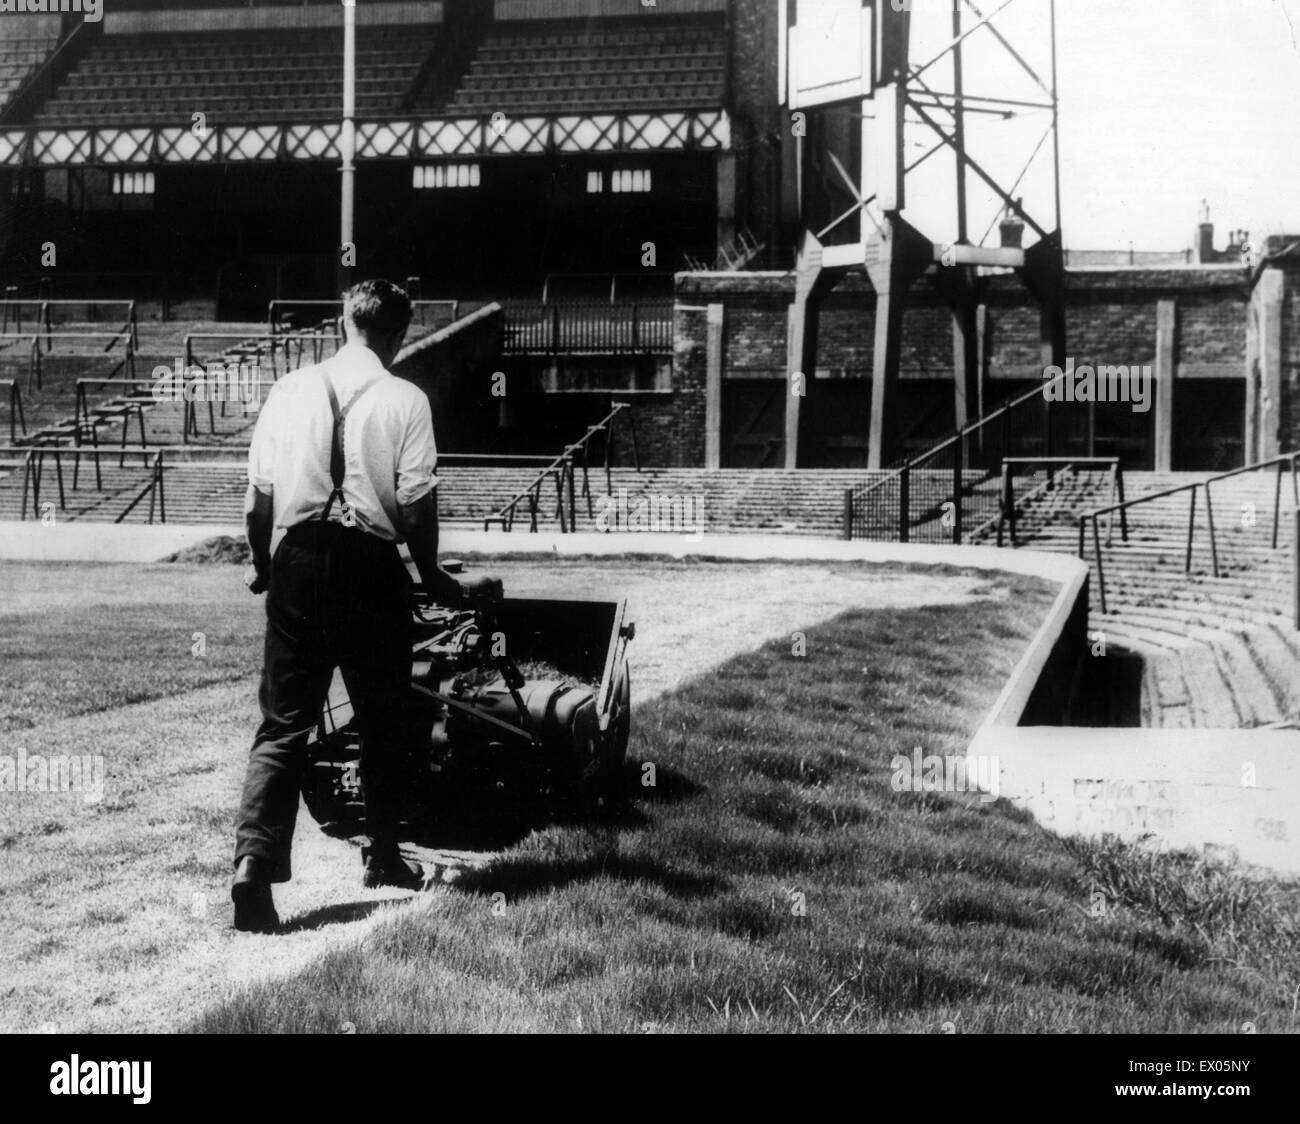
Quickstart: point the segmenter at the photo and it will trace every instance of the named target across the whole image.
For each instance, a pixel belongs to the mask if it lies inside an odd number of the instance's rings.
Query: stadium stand
[[[237,118],[246,121],[337,119],[343,85],[340,67],[341,31],[309,29],[305,30],[105,36],[97,40],[35,117],[38,124],[58,125],[155,123],[169,118],[187,121],[199,110],[217,119]],[[436,39],[432,27],[363,27],[358,34],[357,108],[360,115],[387,116],[399,111]]]
[[[45,21],[30,22],[7,20],[0,22],[0,111],[7,106],[14,94],[48,56],[59,40],[57,21],[52,25]]]
[[[525,26],[504,24],[494,27],[478,50],[447,108],[448,112],[517,114],[536,111],[567,112],[713,106],[722,104],[726,88],[726,36],[722,23],[682,20],[665,20],[651,26],[628,29],[617,25],[563,26],[545,32]],[[417,104],[423,109],[441,108],[421,99]]]

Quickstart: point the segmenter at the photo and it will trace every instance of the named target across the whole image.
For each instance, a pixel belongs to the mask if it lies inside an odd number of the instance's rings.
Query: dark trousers
[[[308,737],[318,723],[336,667],[340,669],[350,697],[361,742],[360,776],[364,795],[367,832],[376,847],[395,845],[403,783],[402,774],[412,657],[411,580],[393,544],[335,523],[312,522],[292,527],[274,553],[269,576],[264,667],[259,697],[263,716],[248,761],[236,837],[235,864],[249,854],[267,862],[273,882],[291,879],[290,853]]]

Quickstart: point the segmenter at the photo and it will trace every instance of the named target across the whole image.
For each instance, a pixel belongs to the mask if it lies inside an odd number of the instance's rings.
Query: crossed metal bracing
[[[625,112],[421,119],[360,122],[357,127],[357,158],[364,159],[439,157],[730,149],[730,121],[725,109],[685,111]],[[59,167],[74,165],[116,166],[323,160],[340,160],[341,122],[267,124],[47,127],[0,130],[0,166]]]
[[[1055,0],[1004,0],[985,12],[992,0],[956,0],[951,15],[951,38],[927,58],[912,59],[911,15],[882,0],[863,0],[863,8],[873,8],[876,40],[870,93],[815,108],[815,113],[846,116],[861,125],[860,168],[854,173],[826,141],[802,156],[801,208],[806,216],[797,267],[795,300],[790,312],[789,370],[802,386],[786,400],[786,468],[800,467],[800,445],[809,448],[807,415],[798,400],[810,390],[816,369],[820,306],[848,271],[865,271],[876,294],[870,428],[868,446],[869,467],[877,470],[889,462],[892,418],[896,408],[904,312],[910,287],[927,274],[953,315],[955,411],[958,430],[969,422],[979,393],[982,342],[977,322],[990,268],[1015,269],[1040,306],[1043,364],[1065,363],[1064,260],[1061,235]],[[939,152],[954,153],[956,237],[930,238],[905,219],[908,177]],[[1014,179],[1000,179],[974,151],[967,120],[982,117],[1008,119],[1032,112],[1046,114],[1048,124]],[[963,56],[971,37],[991,36],[1020,82],[1026,75],[1034,92],[1022,97],[1001,96],[1012,79],[1000,73],[1000,93],[979,95],[966,90]],[[995,20],[1014,3],[1024,8],[1036,2],[1047,6],[1051,68],[1042,76]],[[1052,198],[1031,210],[1016,193],[1050,141]],[[851,203],[812,222],[807,198],[817,184],[809,178],[819,165]],[[972,237],[968,194],[971,175],[981,181],[1001,206],[977,242]],[[1014,216],[1038,236],[1034,245],[985,245],[999,221]],[[906,126],[923,126],[932,144],[914,160],[905,157]],[[940,89],[925,77],[943,59],[950,63],[951,89]]]
[[[1055,65],[1047,78],[1042,77],[994,21],[1017,0],[1005,0],[986,14],[975,0],[956,0],[954,15],[954,39],[925,61],[907,68],[904,81],[898,84],[909,124],[926,126],[937,139],[923,154],[901,168],[903,179],[939,153],[951,149],[958,163],[957,244],[969,243],[969,218],[965,187],[966,171],[974,173],[1001,201],[1007,214],[1018,216],[1042,239],[1060,227],[1059,150],[1056,142],[1059,120]],[[964,117],[971,115],[1008,119],[1037,111],[1049,113],[1047,124],[1010,187],[1005,187],[972,153],[966,139]],[[964,43],[983,29],[1001,44],[1011,62],[1028,78],[1040,93],[1042,100],[974,94],[964,88],[961,53]],[[1015,194],[1050,140],[1052,144],[1056,187],[1051,218],[1040,221]],[[841,225],[860,212],[879,232],[884,227],[871,209],[879,194],[866,192],[833,151],[826,154],[842,184],[855,202],[815,233],[822,243]],[[935,90],[922,76],[942,60],[954,58],[954,90]],[[1001,216],[995,214],[975,246],[984,246]],[[961,16],[962,4],[976,20],[967,24]],[[1053,29],[1053,60],[1055,55],[1055,33]],[[1054,3],[1051,23],[1055,28]]]

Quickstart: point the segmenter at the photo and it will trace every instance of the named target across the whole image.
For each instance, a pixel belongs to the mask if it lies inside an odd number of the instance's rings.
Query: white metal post
[[[356,0],[342,0],[344,21],[344,54],[342,124],[340,141],[342,161],[341,170],[341,208],[339,262],[339,277],[342,289],[351,284],[352,270],[350,263],[355,261],[354,215],[355,196],[356,28]]]

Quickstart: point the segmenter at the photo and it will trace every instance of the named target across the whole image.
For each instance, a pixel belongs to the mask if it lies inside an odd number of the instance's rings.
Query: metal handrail
[[[546,304],[552,303],[550,289],[555,282],[609,281],[609,301],[610,305],[618,303],[618,281],[623,278],[634,278],[643,282],[654,277],[665,282],[665,299],[671,301],[672,274],[668,272],[656,273],[648,271],[636,272],[603,272],[550,273],[544,279],[541,294],[541,303]],[[576,302],[587,303],[599,299],[593,297],[578,297]],[[574,298],[559,296],[555,303],[574,301]]]
[[[1084,556],[1085,522],[1103,516],[1179,493],[1204,488],[1206,494],[1207,526],[1211,556],[1212,575],[1216,578],[1221,577],[1216,527],[1214,521],[1211,489],[1213,485],[1237,476],[1259,471],[1275,465],[1278,469],[1271,549],[1277,548],[1281,506],[1281,484],[1284,467],[1290,465],[1295,503],[1300,507],[1300,481],[1297,477],[1299,452],[1282,454],[1220,473],[1205,479],[1136,498],[1123,504],[1084,513],[1079,516],[1079,556]],[[1185,572],[1189,572],[1194,540],[1195,495],[1193,495],[1185,556]],[[1101,561],[1098,555],[1099,579],[1102,588],[1103,612],[1105,612],[1104,577],[1101,571]]]
[[[82,456],[93,456],[97,461],[100,456],[117,454],[119,450],[64,446],[31,446],[18,449],[0,448],[0,455],[11,450],[25,453],[23,464],[24,470],[23,492],[20,507],[20,521],[26,521],[28,496],[32,498],[33,516],[39,520],[41,516],[40,490],[46,456],[54,457],[59,496],[59,509],[66,511],[66,493],[63,476],[62,457],[66,453],[74,458],[74,473]],[[153,462],[148,468],[150,476],[149,481],[113,522],[121,523],[147,494],[150,498],[149,524],[153,523],[156,510],[161,522],[165,522],[164,448],[143,447],[126,451],[153,455]]]
[[[1293,564],[1292,568],[1293,596],[1293,625],[1300,632],[1300,506],[1297,506],[1293,513]]]
[[[268,305],[268,328],[272,333],[283,334],[297,330],[290,328],[281,328],[276,312],[285,307],[302,309],[313,308],[329,308],[342,310],[344,301],[335,299],[310,299],[298,300],[278,298],[270,301]],[[460,299],[413,299],[411,302],[413,317],[418,313],[420,325],[424,325],[424,310],[440,306],[449,308],[452,322],[459,320]],[[329,317],[321,321],[321,325],[336,323],[336,317]]]
[[[332,333],[321,331],[318,326],[310,329],[293,329],[275,333],[245,335],[238,332],[198,332],[188,333],[185,338],[185,358],[187,366],[195,364],[194,341],[210,340],[225,341],[237,341],[220,353],[223,357],[241,346],[255,346],[259,355],[264,345],[271,355],[282,346],[286,348],[289,343],[297,343],[301,346],[309,342],[317,344],[313,354],[318,360],[325,342],[337,342],[339,336],[337,332]]]
[[[906,472],[933,458],[956,442],[962,441],[996,421],[1003,419],[1005,415],[1046,392],[1046,389],[1065,379],[1071,372],[1063,372],[1061,376],[1043,384],[1008,402],[922,453],[886,470],[887,476],[859,486],[851,492],[855,501],[864,498],[885,485],[898,479]]]
[[[136,349],[130,327],[129,324],[122,329],[110,332],[50,332],[20,333],[3,337],[14,341],[31,340],[27,380],[27,391],[32,392],[34,381],[36,390],[43,390],[43,369],[42,356],[54,354],[54,340],[92,339],[101,340],[107,337],[110,342],[98,353],[106,355],[113,351],[119,341],[124,341],[123,357],[112,370],[114,374],[123,369],[130,369],[134,374]],[[42,340],[45,346],[42,353]]]
[[[530,523],[530,533],[538,532],[538,514],[542,487],[548,479],[555,479],[557,495],[556,517],[560,520],[560,533],[568,533],[575,513],[570,509],[567,521],[564,505],[567,484],[571,483],[572,463],[566,453],[556,458],[533,479],[528,486],[497,512],[484,519],[484,531],[488,530],[493,523],[500,522],[503,530],[508,532],[512,530],[517,506],[526,499],[529,503]]]
[[[53,309],[67,306],[86,308],[87,319],[76,323],[89,323],[99,319],[90,310],[99,307],[126,306],[127,314],[120,333],[129,330],[134,343],[138,348],[138,326],[135,299],[73,299],[0,297],[0,337],[8,337],[9,311],[11,307],[17,308],[14,322],[17,336],[22,335],[22,307],[34,305],[38,308],[36,321],[43,326],[47,333],[52,333],[54,323],[50,314]]]
[[[61,447],[33,447],[28,449],[24,464],[24,478],[22,499],[20,505],[20,520],[25,521],[27,500],[30,490],[33,500],[33,513],[36,518],[41,518],[40,503],[40,485],[44,467],[45,456],[50,453],[54,455],[58,485],[60,510],[66,510],[66,496],[63,477],[61,452],[66,451]]]
[[[9,419],[10,441],[12,445],[17,439],[17,428],[20,424],[23,436],[27,436],[27,429],[24,416],[19,384],[16,380],[0,380],[0,387],[7,387],[9,400]]]
[[[530,532],[538,531],[537,516],[541,489],[546,480],[553,477],[557,487],[557,513],[562,534],[576,530],[576,494],[575,468],[577,460],[581,456],[583,476],[583,496],[587,503],[589,517],[592,512],[592,500],[589,481],[587,453],[595,436],[600,433],[609,433],[612,439],[614,421],[625,411],[630,411],[630,403],[616,402],[610,412],[599,422],[588,427],[582,438],[569,445],[531,480],[529,484],[499,510],[484,519],[484,531],[488,530],[493,523],[500,523],[504,531],[512,531],[516,507],[528,499],[530,512]],[[607,494],[612,491],[611,458],[613,441],[608,439],[605,444],[605,469]],[[639,452],[633,415],[628,412],[635,468],[640,471]],[[566,522],[564,506],[567,495],[568,517]]]
[[[1276,464],[1278,470],[1275,488],[1275,505],[1271,544],[1271,549],[1277,549],[1280,520],[1282,476],[1284,465],[1290,465],[1293,488],[1293,501],[1300,507],[1300,482],[1297,478],[1297,460],[1300,456],[1298,452],[1281,454],[1256,463],[1218,474],[1204,481],[1211,536],[1212,564],[1214,577],[1220,577],[1218,558],[1217,539],[1214,529],[1210,487],[1214,484],[1239,475],[1264,469]]]
[[[308,343],[312,343],[312,361],[318,364],[322,360],[326,343],[333,342],[337,348],[340,338],[337,329],[329,330],[332,321],[325,320],[313,328],[247,336],[237,332],[194,332],[186,334],[184,361],[186,374],[194,367],[202,369],[206,364],[219,363],[228,367],[233,359],[238,368],[247,358],[256,358],[259,370],[264,352],[269,356],[273,379],[278,381],[280,373],[276,357],[279,348],[284,348],[286,374],[291,368],[291,345],[296,343],[298,347],[296,370],[302,366],[304,352]],[[196,356],[193,342],[205,340],[236,341],[214,358],[203,359]],[[182,444],[187,443],[190,435],[199,436],[196,402],[186,401],[182,431]],[[209,433],[216,433],[214,402],[208,401]],[[251,348],[251,354],[237,354],[240,349]],[[223,399],[221,414],[225,418],[225,403]]]
[[[1108,611],[1106,598],[1104,569],[1099,530],[1099,519],[1118,511],[1125,512],[1130,508],[1185,492],[1191,492],[1184,572],[1190,572],[1193,547],[1197,490],[1201,488],[1203,482],[1198,481],[1178,486],[1089,512],[1082,513],[1079,517],[1078,530],[1078,555],[1082,560],[1085,556],[1085,528],[1088,521],[1092,521],[1094,551],[1098,572],[1098,580],[1102,614]]]
[[[164,468],[163,459],[165,450],[159,449],[155,454],[153,466],[150,471],[150,480],[113,522],[121,523],[141,501],[145,495],[149,495],[150,501],[148,524],[153,525],[156,501],[160,516],[160,522],[166,523],[165,509]]]
[[[550,302],[509,301],[503,304],[505,319],[504,353],[546,355],[608,354],[645,356],[671,353],[672,301],[656,300],[623,302],[612,305],[599,302]]]
[[[108,353],[119,340],[125,339],[129,341],[131,336],[130,325],[128,324],[119,329],[96,331],[91,330],[81,331],[47,332],[43,331],[31,332],[5,333],[0,339],[24,340],[29,338],[38,341],[42,339],[53,340],[86,338],[91,339],[109,339],[109,343],[103,350]]]
[[[92,419],[85,386],[158,386],[161,379],[117,378],[115,374],[108,377],[91,376],[77,379],[75,388],[73,437],[76,447],[82,447],[84,436],[89,436],[92,449],[98,449],[98,432],[101,424],[107,424],[110,414],[105,412]],[[126,441],[132,409],[136,412],[142,448],[148,445],[144,416],[145,407],[159,404],[154,397],[131,393],[98,405],[96,409],[100,411],[118,411],[122,419],[122,435],[119,450],[119,468],[124,467],[126,452]],[[96,486],[102,488],[101,462],[95,459]],[[74,491],[79,479],[79,461],[74,467]]]
[[[1021,498],[1023,504],[1054,488],[1058,468],[1062,474],[1073,470],[1076,475],[1080,467],[1109,468],[1111,496],[1117,496],[1121,504],[1125,502],[1122,463],[1120,457],[1003,457],[1002,462],[1002,482],[999,501],[999,514],[971,532],[972,538],[997,523],[997,547],[1003,547],[1004,529],[1009,527],[1011,544],[1017,547],[1016,528],[1017,522],[1014,489],[1014,469],[1018,466],[1042,466],[1048,468],[1048,479]],[[1119,509],[1122,541],[1128,542],[1128,530],[1126,509]],[[1113,513],[1107,531],[1107,546],[1113,540]]]
[[[504,467],[515,465],[523,466],[530,465],[550,465],[555,458],[543,455],[525,455],[484,453],[480,454],[468,453],[458,453],[452,454],[438,453],[438,465],[446,463],[480,464],[489,467],[499,464]]]
[[[121,451],[117,447],[98,450],[83,447],[79,450],[75,445],[8,445],[0,444],[0,454],[26,454],[34,450],[49,452],[63,452],[71,455],[79,453],[85,456],[107,456],[116,455]],[[125,450],[132,455],[140,454],[151,455],[161,451],[178,451],[178,447],[162,445],[128,445]]]

